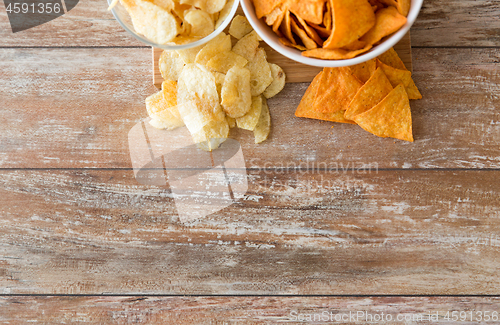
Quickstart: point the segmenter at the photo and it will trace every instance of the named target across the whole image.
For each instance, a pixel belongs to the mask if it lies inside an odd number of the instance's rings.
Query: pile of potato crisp
[[[222,33],[206,44],[195,48],[173,51],[163,51],[159,60],[159,67],[164,80],[161,91],[146,98],[146,108],[151,119],[150,124],[159,129],[173,129],[186,125],[196,144],[203,150],[212,151],[228,138],[230,129],[236,126],[242,129],[253,131],[256,144],[265,141],[270,131],[271,121],[266,99],[274,96],[282,90],[285,84],[285,74],[279,65],[268,63],[265,50],[259,47],[260,38],[251,27],[245,17],[237,16],[233,20],[229,29],[230,35]],[[237,40],[233,47],[231,35]]]
[[[119,0],[131,17],[133,25],[137,33],[141,34],[151,41],[157,44],[174,44],[179,45],[194,42],[207,36],[220,26],[224,20],[228,18],[235,0],[123,0]],[[114,0],[110,6],[110,10],[119,1]]]
[[[390,50],[375,59],[351,67],[331,68],[326,68],[315,77],[303,97],[295,113],[296,116],[328,121],[357,124],[367,131],[380,137],[390,137],[413,142],[411,113],[409,99],[418,99],[422,97],[411,77],[411,72],[407,70],[404,64],[394,50]]]
[[[407,21],[406,17],[410,8],[411,0],[257,0],[253,0],[258,19],[264,18],[265,21],[279,37],[282,44],[302,51],[303,56],[320,59],[335,60],[350,59],[368,51],[385,37],[399,30]]]

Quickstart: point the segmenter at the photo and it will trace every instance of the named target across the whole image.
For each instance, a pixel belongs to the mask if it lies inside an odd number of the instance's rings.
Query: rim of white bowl
[[[412,0],[411,8],[408,15],[406,24],[399,30],[380,44],[373,48],[368,52],[352,59],[340,60],[327,60],[310,58],[302,56],[300,51],[283,45],[279,41],[278,36],[261,20],[256,17],[255,11],[252,0],[241,0],[241,5],[246,16],[253,28],[262,39],[271,47],[279,53],[297,62],[312,66],[323,67],[338,67],[354,65],[365,62],[382,54],[398,43],[409,30],[417,18],[424,0]]]
[[[235,15],[241,0],[235,0],[231,9],[230,13],[220,26],[207,36],[197,41],[185,44],[179,45],[158,44],[151,41],[132,30],[120,19],[118,14],[115,13],[115,7],[111,10],[113,15],[120,25],[130,34],[140,41],[150,46],[167,50],[182,50],[191,48],[199,46],[204,44],[215,38],[218,35],[227,27],[232,20]],[[107,0],[109,5],[114,0]],[[121,5],[118,1],[117,6]]]

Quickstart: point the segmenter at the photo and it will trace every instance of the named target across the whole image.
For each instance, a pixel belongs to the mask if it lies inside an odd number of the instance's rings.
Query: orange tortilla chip
[[[353,120],[355,116],[369,110],[383,100],[393,89],[391,84],[385,75],[382,69],[378,68],[371,77],[361,88],[350,103],[344,115],[347,118]]]
[[[370,60],[350,67],[350,68],[354,76],[360,81],[364,84],[368,81],[377,68],[376,59],[372,59]]]
[[[306,31],[299,27],[297,23],[293,17],[292,16],[291,23],[291,29],[294,33],[294,34],[298,36],[306,48],[307,49],[315,49],[319,46],[318,45],[314,40],[310,38],[306,32]]]
[[[406,17],[400,14],[395,7],[389,7],[382,9],[378,10],[375,15],[376,19],[376,23],[360,40],[372,45],[380,41],[384,37],[389,35],[395,32],[401,28],[407,21]]]
[[[334,113],[345,110],[352,99],[361,87],[362,83],[353,75],[349,68],[345,67],[341,67],[339,68],[325,68],[323,72],[314,103],[314,109],[319,112],[326,113]]]
[[[332,9],[330,0],[327,0],[326,5],[326,10],[324,14],[323,20],[323,24],[327,30],[331,33],[333,23],[332,19],[333,19]]]
[[[351,51],[359,50],[365,48],[367,44],[366,43],[366,42],[361,41],[357,39],[353,42],[349,44],[342,48]]]
[[[366,0],[330,0],[331,2],[333,14],[332,18],[333,22],[332,33],[324,44],[324,48],[332,49],[341,48],[350,44],[357,40],[375,26],[376,19],[370,3]]]
[[[259,19],[272,12],[276,7],[282,3],[282,0],[253,0],[253,2],[255,9],[257,18]]]
[[[383,63],[377,59],[377,67],[381,67],[384,72],[394,88],[401,83],[403,84],[408,94],[409,99],[420,99],[423,97],[418,90],[411,77],[411,72],[407,70],[403,70],[394,68],[387,65]]]
[[[333,113],[324,113],[318,112],[314,110],[313,106],[318,90],[318,86],[322,78],[323,70],[315,77],[308,88],[295,112],[295,116],[300,117],[322,120],[326,121],[346,123],[355,124],[355,122],[348,120],[344,118],[344,110]]]
[[[323,12],[325,0],[299,0],[301,1],[293,0],[288,0],[286,3],[290,11],[296,15],[307,21],[317,24],[321,24],[323,20]]]
[[[379,56],[376,58],[378,59],[383,63],[391,67],[398,69],[404,70],[408,70],[403,62],[400,58],[396,51],[395,51],[393,47]]]
[[[295,48],[301,51],[305,51],[307,50],[304,46],[291,43],[288,39],[284,37],[280,37],[279,40],[282,44],[286,46]]]
[[[410,106],[408,97],[403,85],[401,83],[385,97],[381,102],[371,109],[354,117],[355,122],[367,131],[380,137],[390,137],[402,140],[413,142],[412,127],[412,122]]]
[[[321,37],[323,38],[327,38],[330,36],[331,32],[331,30],[329,30],[325,27],[310,23],[309,25],[316,30],[317,34]]]
[[[411,6],[411,0],[381,0],[379,1],[387,5],[395,7],[401,15],[407,17]]]
[[[297,43],[294,38],[292,33],[291,20],[291,15],[289,10],[286,10],[286,12],[280,28],[285,37],[293,44],[297,44]]]
[[[331,60],[338,60],[349,59],[353,58],[362,53],[366,52],[371,49],[372,45],[368,45],[368,46],[360,50],[355,51],[351,51],[342,49],[333,49],[319,48],[306,51],[302,52],[302,55],[307,57],[324,59]]]
[[[296,17],[296,18],[301,27],[314,42],[320,47],[323,45],[323,41],[316,31],[315,30],[315,29],[308,25],[301,17],[297,16]]]

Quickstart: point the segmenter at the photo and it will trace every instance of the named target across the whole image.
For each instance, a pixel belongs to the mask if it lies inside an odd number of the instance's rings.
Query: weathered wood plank
[[[411,323],[426,324],[461,324],[468,325],[475,324],[487,314],[490,319],[496,319],[500,308],[500,299],[496,297],[311,297],[149,297],[145,296],[115,297],[46,297],[15,296],[0,298],[0,321],[4,324],[16,324],[34,322],[43,324],[66,323],[107,324],[128,324],[132,322],[138,324],[260,324],[291,323],[295,324],[305,322],[309,324],[330,323],[355,324],[367,324],[371,318],[373,323],[407,324]],[[451,315],[452,311],[458,311],[458,321],[454,321]]]
[[[288,84],[281,94],[269,101],[274,127],[269,140],[260,145],[254,145],[252,133],[235,130],[231,136],[241,142],[247,166],[258,167],[309,162],[322,163],[378,163],[380,168],[500,168],[500,123],[497,116],[500,103],[499,49],[414,49],[415,79],[424,97],[421,101],[412,101],[414,144],[375,137],[356,126],[322,122],[294,117],[294,111],[309,84]],[[117,49],[0,49],[0,68],[6,82],[0,84],[0,93],[3,99],[0,109],[1,121],[0,168],[100,168],[131,167],[128,144],[128,131],[146,115],[144,99],[157,90],[151,83],[150,48],[121,50]]]
[[[309,170],[295,173],[264,170],[249,170],[249,188],[245,198],[207,217],[185,223],[179,222],[171,191],[166,187],[139,185],[130,170],[69,170],[65,171],[5,170],[0,173],[0,293],[75,294],[369,294],[498,294],[500,286],[499,271],[500,193],[498,189],[499,171],[373,171],[365,174],[357,170],[328,173]]]
[[[422,10],[412,30],[412,46],[463,46],[467,47],[498,46],[500,39],[500,22],[498,18],[500,10],[500,5],[497,1],[483,0],[451,0],[446,2],[435,0],[425,0]],[[4,47],[21,46],[119,46],[143,46],[140,42],[128,34],[114,19],[111,13],[106,11],[107,1],[87,0],[80,1],[78,5],[66,15],[43,25],[29,30],[13,34],[10,29],[6,12],[0,12],[0,23],[3,27],[0,31],[0,46]]]

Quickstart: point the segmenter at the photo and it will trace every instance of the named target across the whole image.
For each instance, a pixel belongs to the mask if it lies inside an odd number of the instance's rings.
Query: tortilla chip
[[[376,20],[375,15],[370,4],[367,0],[330,0],[332,4],[333,17],[332,15],[333,22],[332,33],[324,44],[324,48],[331,49],[341,48],[350,44],[357,40],[375,26]]]
[[[301,0],[299,1],[293,0],[286,2],[290,11],[296,15],[307,21],[317,24],[321,24],[323,20],[323,11],[325,0]]]
[[[355,116],[369,110],[383,100],[393,89],[391,84],[385,75],[382,69],[378,68],[371,77],[361,88],[350,103],[344,115],[347,118],[353,120]]]
[[[331,30],[329,30],[325,27],[311,23],[307,25],[309,25],[315,30],[320,37],[325,38],[327,39],[330,35],[331,34]]]
[[[276,7],[282,3],[282,0],[253,0],[253,2],[255,9],[257,18],[259,19],[266,15],[267,15],[273,11]]]
[[[350,68],[354,76],[360,81],[364,84],[368,81],[377,68],[376,61],[376,59],[372,59],[370,60],[350,67]]]
[[[307,57],[324,59],[331,60],[340,60],[349,59],[353,58],[362,53],[366,52],[371,49],[372,45],[368,45],[368,46],[360,50],[355,51],[351,51],[342,49],[335,49],[317,48],[302,52],[302,55]]]
[[[339,111],[344,110],[361,87],[362,83],[353,75],[349,68],[345,67],[341,67],[339,68],[325,68],[323,71],[322,77],[319,85],[314,104],[314,109],[319,112],[326,113],[335,113]]]
[[[343,110],[333,113],[323,113],[316,111],[313,107],[316,95],[318,91],[318,86],[322,80],[323,70],[315,77],[303,96],[301,101],[295,112],[295,116],[300,117],[322,120],[336,122],[355,124],[355,122],[344,119],[344,112]]]
[[[323,45],[323,41],[314,28],[313,28],[306,23],[305,20],[298,16],[296,18],[300,26],[315,43],[320,47]]]
[[[297,43],[294,38],[292,33],[292,29],[291,20],[292,20],[290,15],[291,15],[289,10],[287,10],[285,14],[284,18],[280,27],[281,31],[288,40],[293,44],[297,44]]]
[[[279,40],[282,44],[286,46],[295,48],[301,51],[305,51],[307,50],[304,46],[296,44],[291,43],[288,39],[284,37],[280,37]]]
[[[413,142],[412,127],[412,122],[410,106],[408,97],[403,85],[401,83],[385,97],[381,102],[371,109],[363,113],[357,115],[353,118],[362,128],[371,133],[380,137],[390,137],[402,140]]]
[[[395,7],[401,15],[407,17],[411,6],[411,0],[381,0],[379,1],[387,5]]]
[[[391,67],[398,69],[404,70],[408,70],[403,62],[400,58],[396,51],[395,51],[393,47],[379,56],[376,58],[378,59],[383,63]]]
[[[407,70],[403,70],[394,68],[387,65],[383,63],[377,59],[377,67],[381,67],[384,72],[394,88],[401,83],[403,84],[408,94],[409,99],[420,99],[423,97],[418,90],[411,77],[411,72]]]
[[[372,45],[380,41],[384,37],[389,35],[395,32],[401,28],[407,21],[406,17],[400,14],[395,7],[388,7],[377,11],[375,15],[376,19],[376,23],[360,40]]]
[[[307,49],[316,49],[318,46],[316,42],[312,39],[310,38],[306,32],[306,31],[299,27],[297,23],[293,17],[292,16],[291,23],[291,28],[295,35],[297,35],[300,39],[306,48]]]

